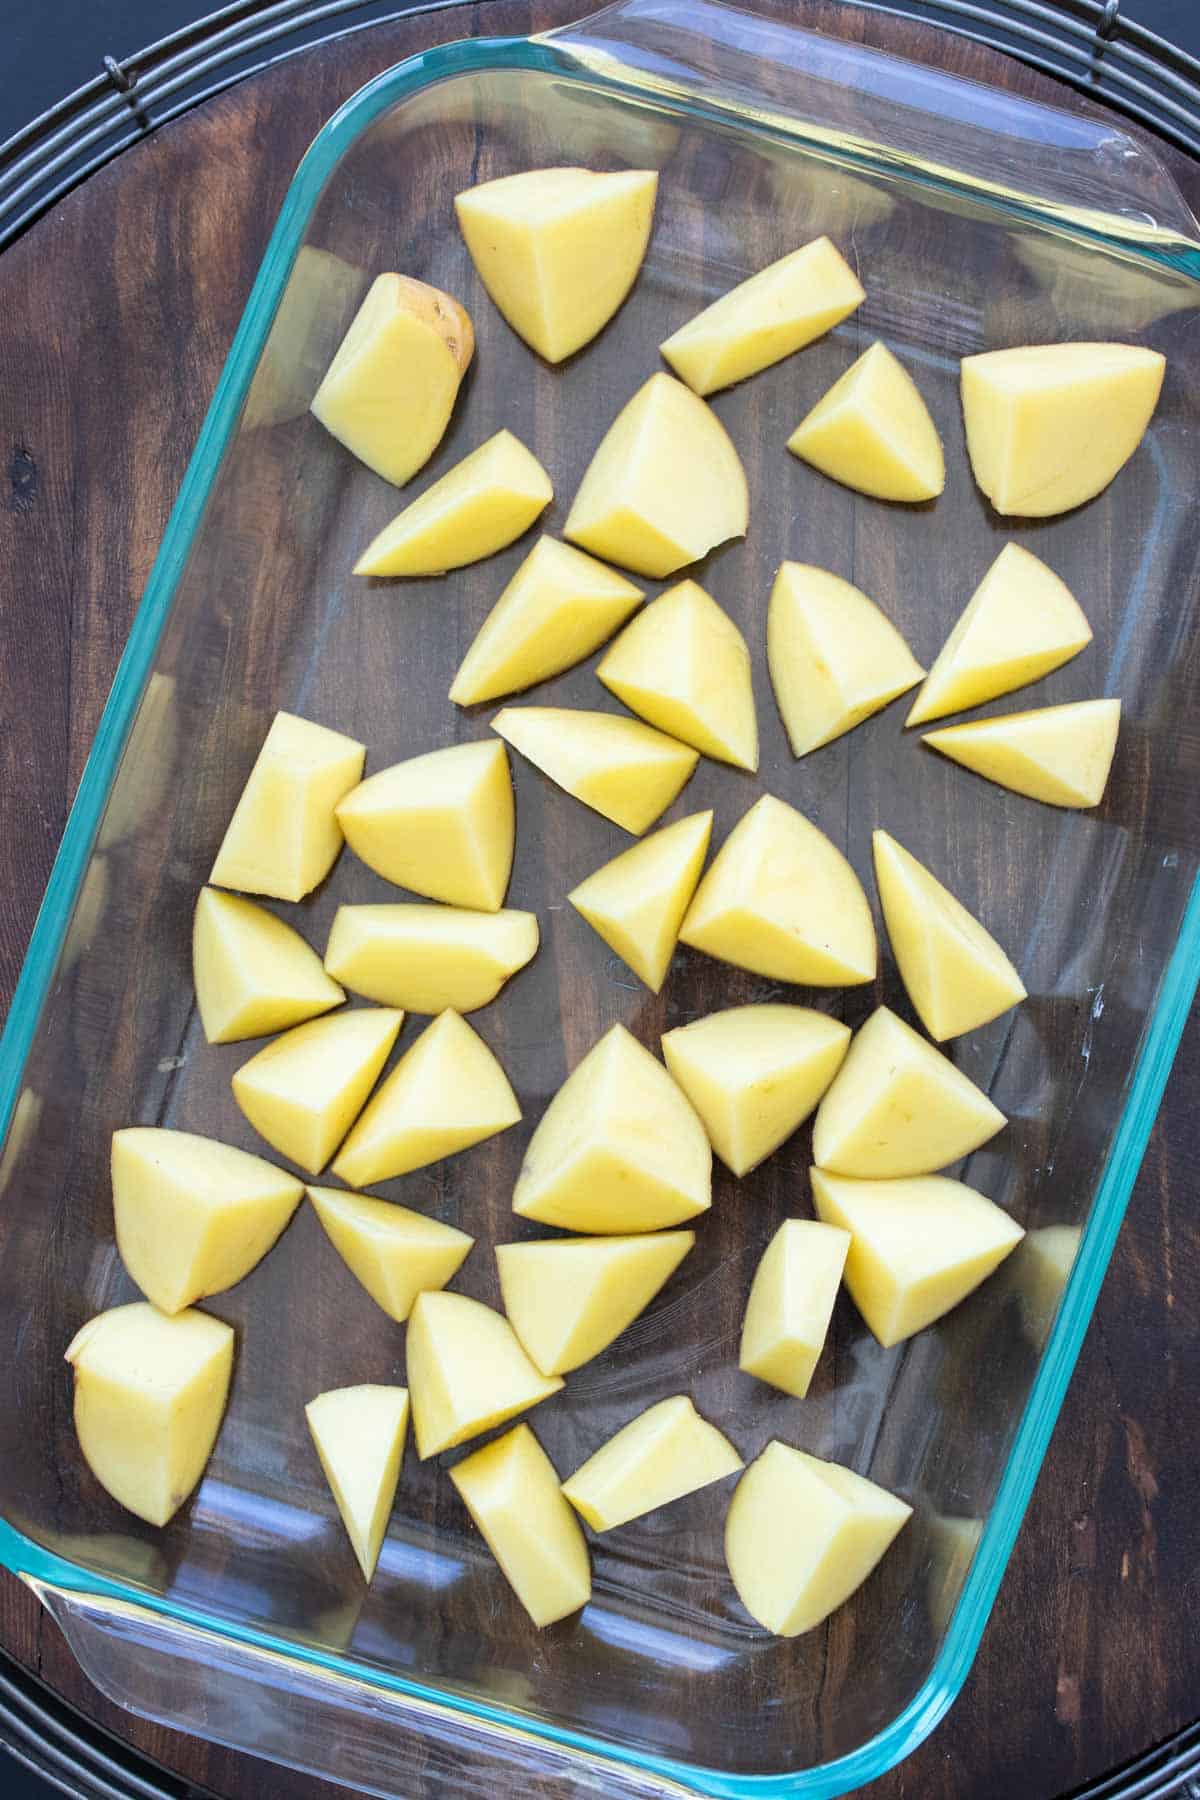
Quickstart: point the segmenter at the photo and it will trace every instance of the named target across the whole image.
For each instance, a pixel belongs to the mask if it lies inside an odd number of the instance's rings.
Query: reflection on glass
[[[1039,1350],[1050,1332],[1062,1292],[1069,1277],[1083,1232],[1081,1226],[1058,1224],[1039,1228],[1029,1232],[1012,1260],[1011,1277],[1018,1293],[1023,1327],[1033,1347]]]

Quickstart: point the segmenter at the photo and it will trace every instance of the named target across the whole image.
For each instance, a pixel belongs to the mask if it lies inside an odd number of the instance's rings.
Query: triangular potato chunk
[[[881,342],[876,342],[839,378],[791,434],[787,449],[836,481],[865,494],[887,500],[912,503],[930,500],[942,492],[945,480],[944,459],[940,437],[916,385],[904,367]]]
[[[486,912],[454,907],[408,903],[340,906],[331,927],[324,964],[354,991],[383,1004],[434,1015],[450,1008],[462,1013],[475,1010],[491,1002],[509,977],[533,958],[539,946],[539,930],[536,914],[510,909]]]
[[[308,1195],[325,1231],[347,1265],[378,1305],[396,1322],[405,1322],[419,1292],[440,1290],[454,1277],[475,1242],[466,1232],[404,1207],[365,1195],[332,1188],[309,1187]]]
[[[264,908],[235,895],[205,887],[197,900],[193,924],[193,974],[202,1026],[209,1043],[225,1043],[269,1034],[288,1028],[340,1004],[345,997],[342,989],[322,967],[320,958],[295,929]]]
[[[695,1233],[685,1230],[621,1237],[556,1239],[497,1245],[496,1256],[505,1313],[530,1357],[544,1375],[565,1374],[599,1354],[645,1309],[695,1243]]]
[[[479,561],[512,543],[536,520],[554,496],[551,481],[541,464],[512,433],[504,429],[467,456],[408,505],[371,542],[355,564],[353,573],[363,576],[432,576]]]
[[[399,1010],[372,1007],[348,1010],[298,1026],[276,1038],[236,1071],[231,1081],[235,1100],[250,1123],[275,1149],[314,1176],[323,1169],[361,1111],[397,1038],[404,1016]]]
[[[653,1405],[617,1432],[564,1483],[561,1491],[592,1528],[603,1533],[741,1470],[742,1460],[727,1438],[698,1414],[689,1396],[678,1395]]]
[[[798,1398],[806,1396],[825,1341],[850,1242],[848,1232],[826,1223],[799,1218],[785,1221],[771,1240],[758,1265],[747,1302],[739,1351],[739,1368]]]
[[[562,789],[633,834],[641,835],[670,804],[692,775],[699,753],[645,724],[618,714],[552,707],[508,707],[493,717],[492,728]]]
[[[557,1473],[529,1426],[524,1423],[458,1463],[450,1471],[451,1479],[521,1603],[539,1628],[568,1616],[586,1604],[591,1594],[590,1560],[586,1540],[574,1512],[562,1494]]]
[[[327,1391],[306,1405],[306,1418],[323,1469],[365,1580],[372,1580],[394,1499],[402,1462],[409,1407],[408,1391],[402,1387],[369,1384]]]
[[[423,1460],[474,1437],[550,1397],[565,1385],[560,1377],[543,1377],[527,1356],[507,1319],[483,1304],[460,1294],[424,1292],[416,1298],[407,1329],[406,1360],[417,1452]]]
[[[1034,710],[942,728],[924,735],[921,741],[963,766],[1001,786],[1047,804],[1070,808],[1089,808],[1098,804],[1103,796],[1116,747],[1121,711],[1120,699],[1097,699]]]
[[[709,843],[713,815],[711,810],[690,816],[665,827],[602,866],[569,893],[568,899],[599,935],[652,991],[659,992],[676,946],[680,926],[698,882]]]

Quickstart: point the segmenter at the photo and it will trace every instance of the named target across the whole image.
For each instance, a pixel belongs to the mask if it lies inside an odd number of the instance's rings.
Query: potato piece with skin
[[[926,1174],[956,1162],[993,1137],[1008,1122],[987,1096],[943,1055],[886,1007],[879,1007],[854,1036],[841,1069],[819,1105],[813,1132],[813,1159],[823,1171],[876,1180]]]
[[[620,1024],[613,1026],[586,1055],[550,1102],[529,1143],[513,1194],[515,1214],[572,1231],[609,1235],[647,1232],[683,1223],[711,1206],[711,1152],[701,1122],[665,1068]]]
[[[682,1230],[623,1237],[558,1239],[497,1245],[496,1258],[505,1311],[524,1348],[543,1375],[566,1374],[600,1353],[643,1312],[695,1243],[695,1232]]]
[[[371,470],[400,487],[432,457],[448,426],[460,384],[474,353],[474,331],[468,312],[450,294],[410,277],[390,272],[379,275],[371,285],[310,405],[316,419]]]
[[[1067,511],[1094,497],[1110,483],[1139,445],[1157,405],[1166,363],[1160,352],[1117,343],[1062,343],[992,351],[962,359],[961,390],[968,451],[977,483],[998,513],[1041,518]]]
[[[726,1522],[724,1554],[742,1606],[768,1631],[783,1637],[794,1637],[817,1627],[864,1583],[913,1512],[908,1504],[860,1475],[773,1440],[744,1474],[731,1501]]]
[[[558,1392],[565,1385],[560,1377],[543,1377],[528,1358],[506,1318],[479,1302],[459,1294],[424,1292],[415,1301],[407,1328],[406,1357],[415,1438],[422,1461],[500,1424]]]
[[[198,896],[193,923],[193,975],[202,1027],[208,1043],[226,1043],[265,1035],[291,1027],[339,1005],[346,995],[325,970],[318,955],[295,930],[268,910],[238,896],[207,887]]]
[[[596,1451],[561,1487],[564,1495],[595,1531],[602,1532],[618,1527],[741,1470],[743,1461],[726,1437],[697,1413],[690,1397],[679,1395],[655,1404],[631,1421]]]
[[[400,1010],[369,1007],[343,1010],[327,1018],[310,1021],[275,1038],[232,1075],[234,1099],[249,1122],[272,1147],[314,1176],[326,1165],[362,1109],[399,1034],[404,1015]]]
[[[309,1186],[308,1196],[327,1235],[353,1274],[381,1308],[396,1322],[405,1322],[419,1292],[441,1290],[453,1278],[476,1241],[466,1233],[410,1209],[366,1195],[337,1189]]]
[[[717,1155],[736,1176],[745,1175],[775,1151],[813,1111],[843,1062],[852,1034],[843,1023],[813,1009],[777,1003],[747,1005],[710,1014],[666,1033],[661,1040],[664,1058],[670,1072],[697,1111]]]
[[[620,307],[635,282],[649,239],[659,176],[652,170],[597,172],[581,168],[560,167],[526,171],[483,183],[454,197],[458,222],[477,271],[493,302],[519,336],[550,363],[559,363],[593,339]]]
[[[676,945],[681,924],[700,877],[711,833],[713,815],[711,809],[666,826],[602,866],[569,893],[568,900],[607,944],[653,992],[660,991]]]
[[[830,571],[787,561],[779,568],[768,609],[768,660],[773,688],[793,754],[798,758],[844,734],[920,681],[923,673],[902,636],[868,596]]]
[[[400,886],[455,906],[495,913],[502,908],[511,873],[515,834],[515,810],[507,753],[493,738],[478,742],[452,745],[390,766],[356,786],[338,806],[338,821],[353,852],[377,873]]]
[[[340,801],[361,779],[366,747],[342,734],[281,711],[274,718],[228,825],[209,878],[212,884],[291,901],[300,900],[325,878],[339,853],[344,838],[335,813]]]
[[[827,1223],[789,1219],[779,1227],[758,1264],[747,1302],[740,1343],[739,1368],[795,1397],[805,1398],[823,1347],[851,1241],[849,1232]]]
[[[436,1014],[450,1008],[463,1014],[489,1004],[512,974],[531,961],[539,946],[539,927],[535,913],[506,909],[493,913],[419,903],[340,906],[331,927],[325,958],[326,969],[337,974],[351,990],[377,1002],[417,1013]]]
[[[241,1281],[277,1241],[303,1195],[303,1186],[297,1179],[261,1158],[206,1137],[163,1128],[133,1127],[112,1134],[111,1169],[117,1247],[129,1276],[161,1312],[174,1314]]]
[[[569,794],[636,836],[646,830],[675,799],[695,769],[699,753],[645,724],[617,714],[553,707],[508,707],[491,720],[492,729]]]
[[[775,364],[821,336],[855,311],[866,297],[860,282],[829,238],[822,236],[766,267],[713,302],[660,345],[661,354],[696,393],[705,396]]]
[[[859,1180],[833,1176],[815,1168],[810,1173],[818,1218],[851,1234],[844,1283],[872,1333],[886,1349],[915,1334],[948,1312],[984,1281],[1021,1240],[1024,1232],[1001,1208],[965,1184],[934,1175],[894,1180]]]
[[[539,1628],[569,1616],[587,1603],[591,1594],[590,1560],[586,1540],[574,1512],[563,1496],[556,1471],[529,1426],[523,1423],[499,1439],[472,1454],[450,1469],[450,1478],[521,1603]]]
[[[355,575],[423,577],[439,575],[484,559],[511,544],[529,528],[553,498],[553,487],[542,465],[512,433],[503,429],[459,462],[407,506],[372,541],[353,566]]]
[[[403,1387],[367,1384],[326,1391],[309,1402],[304,1411],[317,1453],[365,1581],[370,1582],[376,1569],[401,1470],[409,1407],[408,1391]]]
[[[234,1333],[226,1323],[190,1309],[169,1317],[147,1302],[135,1302],[97,1315],[79,1329],[65,1353],[75,1372],[74,1420],[81,1451],[95,1478],[120,1505],[152,1525],[164,1526],[198,1485],[222,1422],[232,1369]]]
[[[618,414],[593,456],[568,515],[563,535],[584,549],[643,575],[661,579],[696,561],[717,545],[746,533],[748,518],[748,490],[740,456],[715,413],[683,384],[660,372],[650,378]]]
[[[653,725],[708,756],[752,771],[758,768],[758,740],[749,651],[741,631],[698,583],[687,579],[652,601],[624,630],[599,663],[596,675],[626,706]]]
[[[874,979],[877,947],[869,905],[854,870],[823,832],[785,802],[765,794],[742,816],[700,882],[680,931],[680,941],[722,960],[774,979],[812,986],[854,985]]]
[[[590,655],[627,619],[643,598],[643,591],[618,572],[573,547],[543,535],[513,576],[467,650],[449,691],[450,700],[461,706],[473,705],[528,688],[559,673]]]
[[[835,480],[866,495],[892,501],[916,503],[933,499],[943,491],[945,481],[944,458],[940,438],[918,389],[907,370],[881,342],[876,342],[839,378],[788,438],[788,450]]]
[[[1095,699],[960,724],[923,734],[922,742],[977,774],[1016,793],[1057,807],[1086,809],[1099,805],[1104,793],[1116,747],[1121,711],[1120,699]]]

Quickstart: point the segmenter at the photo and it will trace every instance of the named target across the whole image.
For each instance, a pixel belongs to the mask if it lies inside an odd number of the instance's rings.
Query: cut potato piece
[[[472,1518],[525,1609],[539,1628],[568,1616],[589,1602],[591,1591],[590,1559],[584,1535],[574,1512],[562,1494],[557,1473],[529,1426],[522,1424],[453,1467],[449,1474]]]
[[[291,901],[300,900],[325,878],[337,857],[344,838],[335,813],[339,802],[361,779],[366,747],[344,735],[281,711],[274,718],[230,821],[209,878],[213,884]]]
[[[264,908],[235,895],[205,887],[197,900],[193,924],[193,973],[200,1020],[208,1043],[226,1043],[270,1034],[303,1022],[343,1002],[344,991],[322,966],[320,959],[298,932]]]
[[[813,1111],[843,1062],[850,1040],[849,1027],[817,1011],[793,1005],[769,1003],[741,1006],[712,1014],[664,1034],[661,1045],[668,1069],[699,1114],[715,1152],[735,1175],[744,1175],[776,1150]]]
[[[711,833],[713,814],[710,810],[676,821],[605,864],[569,893],[568,899],[599,935],[653,992],[660,990],[676,945],[680,926],[699,880]]]
[[[851,865],[821,831],[787,803],[765,794],[750,808],[730,834],[701,881],[680,931],[680,941],[719,959],[775,979],[811,986],[853,985],[873,980],[876,967],[876,942],[869,904]]]
[[[963,611],[934,663],[905,721],[910,726],[973,707],[1033,682],[1066,663],[1092,641],[1092,631],[1074,596],[1058,576],[1030,552],[1010,542],[999,553]]]
[[[638,170],[598,173],[582,168],[560,167],[527,171],[486,182],[455,196],[458,223],[477,271],[495,305],[519,336],[550,363],[559,363],[593,339],[620,307],[637,277],[649,239],[658,182],[656,170]]]
[[[342,905],[333,919],[324,964],[355,992],[381,1003],[417,1013],[436,1014],[450,1008],[464,1014],[491,1002],[511,975],[532,960],[539,946],[537,915],[522,911],[477,912],[458,908],[418,904]]]
[[[129,1276],[161,1312],[173,1314],[240,1281],[271,1248],[290,1219],[304,1192],[300,1181],[261,1158],[208,1138],[170,1129],[134,1127],[112,1134],[111,1169],[117,1246]]]
[[[923,735],[922,741],[959,764],[1010,790],[1047,804],[1070,808],[1089,808],[1098,805],[1103,796],[1116,747],[1121,711],[1120,699],[1094,699],[945,727]]]
[[[348,1010],[296,1027],[272,1041],[233,1074],[233,1097],[250,1123],[275,1149],[314,1176],[323,1169],[361,1111],[398,1036],[404,1017],[403,1011],[376,1007]]]
[[[600,1353],[640,1315],[694,1245],[695,1232],[682,1230],[623,1237],[563,1239],[498,1245],[496,1257],[505,1312],[525,1349],[543,1375],[566,1374]]]
[[[834,1225],[806,1220],[787,1220],[779,1227],[759,1262],[748,1297],[740,1345],[739,1368],[795,1397],[805,1398],[823,1347],[851,1241],[849,1232]]]
[[[90,1319],[76,1334],[64,1356],[74,1367],[74,1422],[81,1451],[95,1478],[118,1503],[152,1525],[164,1526],[197,1486],[212,1450],[225,1409],[232,1368],[234,1333],[226,1323],[189,1309],[170,1317],[143,1301],[117,1307]]]
[[[836,481],[865,494],[887,500],[912,503],[930,500],[944,491],[944,457],[940,438],[918,389],[905,368],[881,342],[876,342],[835,382],[787,440],[789,450]]]
[[[863,1477],[774,1440],[747,1470],[734,1493],[726,1520],[725,1553],[733,1583],[745,1608],[763,1628],[781,1637],[793,1637],[815,1628],[848,1599],[869,1576],[911,1515],[911,1506]]]
[[[563,531],[566,538],[597,555],[647,576],[662,578],[699,559],[716,545],[745,534],[748,521],[748,489],[740,458],[723,426],[705,402],[673,378],[662,373],[652,376],[622,410],[598,447],[580,485]]]
[[[1024,1232],[1000,1207],[963,1183],[932,1175],[898,1180],[858,1180],[835,1177],[814,1168],[810,1173],[818,1218],[851,1234],[851,1243],[845,1266],[845,1283],[859,1311],[881,1345],[887,1348],[911,1336],[948,1312],[984,1281],[1021,1240]]]
[[[616,714],[551,707],[503,708],[492,720],[492,728],[562,789],[636,836],[646,830],[674,800],[693,772],[699,753],[642,723]]]
[[[660,352],[695,393],[705,396],[771,366],[823,335],[857,309],[866,295],[856,276],[829,238],[822,236],[766,267],[719,298],[660,345]]]
[[[930,872],[885,831],[872,834],[876,877],[889,938],[907,993],[926,1030],[937,1042],[955,1037],[992,1020],[1027,997],[1025,987],[1007,955],[974,916]]]
[[[506,1318],[479,1302],[459,1294],[424,1292],[415,1300],[407,1330],[406,1356],[415,1438],[422,1461],[477,1435],[538,1404],[562,1388],[561,1377],[543,1377],[528,1358]]]
[[[408,1391],[402,1387],[368,1384],[327,1391],[308,1403],[304,1410],[317,1453],[365,1580],[371,1582],[392,1508],[401,1468],[409,1406]]]
[[[578,663],[599,647],[631,614],[644,595],[631,581],[583,552],[546,535],[539,540],[502,593],[468,649],[449,691],[449,700],[463,706],[476,704],[533,686]]]
[[[384,273],[375,278],[312,401],[311,410],[322,425],[362,462],[394,485],[403,485],[429,460],[446,431],[459,387],[474,352],[474,333],[469,315],[456,299],[429,284],[395,273]]]
[[[308,1196],[329,1238],[353,1274],[382,1309],[396,1322],[405,1322],[419,1292],[440,1290],[454,1277],[476,1240],[466,1233],[410,1209],[369,1196],[337,1189],[309,1186]]]
[[[690,1398],[680,1394],[653,1405],[616,1433],[563,1484],[562,1492],[592,1528],[599,1532],[608,1531],[741,1470],[742,1458],[722,1433],[698,1415]]]
[[[372,541],[354,565],[353,574],[364,576],[432,576],[482,560],[513,542],[527,530],[553,498],[552,484],[541,464],[512,433],[503,429],[467,456],[407,506]]]
[[[968,449],[976,481],[997,512],[1032,517],[1050,516],[1078,506],[1104,489],[1137,449],[1157,405],[1166,362],[1159,352],[1116,343],[1064,343],[993,351],[962,359],[961,388]]]
[[[927,1174],[954,1163],[994,1136],[1007,1123],[1004,1116],[981,1090],[936,1049],[886,1007],[879,1007],[855,1035],[841,1068],[819,1106],[813,1132],[813,1156],[820,1168],[840,1175],[878,1179]]]
[[[514,1191],[513,1209],[518,1215],[569,1230],[609,1235],[647,1232],[679,1224],[708,1209],[711,1203],[711,1152],[701,1122],[665,1069],[623,1026],[615,1024],[586,1055],[552,1099],[530,1141]]]
[[[622,633],[597,666],[597,676],[626,706],[650,723],[706,755],[754,771],[758,765],[758,740],[749,651],[741,631],[700,585],[687,579],[652,601]]]
[[[501,909],[511,874],[515,829],[514,802],[507,753],[493,738],[478,742],[454,745],[397,763],[359,784],[340,804],[337,817],[352,849],[372,870],[399,885],[449,904],[494,913]]]
[[[402,1056],[356,1122],[333,1165],[333,1173],[352,1187],[364,1187],[427,1165],[472,1146],[518,1122],[522,1112],[499,1061],[477,1033],[455,1012],[449,1009],[434,1019]]]

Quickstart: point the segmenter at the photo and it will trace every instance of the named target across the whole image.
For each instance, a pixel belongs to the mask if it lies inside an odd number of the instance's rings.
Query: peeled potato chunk
[[[918,389],[905,368],[881,342],[874,343],[834,384],[788,438],[788,450],[835,480],[864,494],[886,500],[913,503],[934,499],[944,489],[945,475],[941,440]]]
[[[1137,449],[1157,405],[1166,364],[1160,352],[1117,343],[1061,343],[988,352],[962,359],[961,390],[968,449],[976,481],[997,512],[1032,517],[1050,516],[1074,508],[1102,491]]]
[[[489,1047],[457,1013],[449,1009],[433,1020],[402,1056],[363,1111],[334,1162],[332,1173],[352,1187],[364,1187],[425,1166],[472,1146],[520,1121],[521,1110],[503,1069]]]
[[[372,541],[353,566],[356,576],[436,576],[488,557],[516,540],[535,520],[554,497],[550,479],[537,459],[510,431],[502,430],[468,455],[407,506]]]
[[[851,1240],[847,1230],[812,1220],[787,1220],[779,1227],[759,1262],[748,1297],[739,1352],[739,1368],[797,1398],[806,1396],[825,1340]]]
[[[530,1141],[514,1191],[513,1209],[518,1215],[569,1230],[609,1235],[646,1232],[681,1224],[711,1205],[711,1152],[701,1122],[664,1067],[618,1023],[586,1055],[553,1098]]]
[[[717,958],[771,978],[811,986],[853,985],[875,978],[876,942],[869,904],[851,865],[817,827],[784,801],[764,794],[736,825],[702,879],[680,930],[680,941]]]
[[[1092,641],[1092,630],[1068,586],[1035,555],[1011,542],[1000,551],[963,611],[929,672],[905,722],[909,726],[973,707],[1037,680],[1066,663]]]
[[[224,1043],[266,1035],[296,1025],[341,1003],[346,995],[321,965],[320,959],[298,932],[264,908],[235,895],[205,887],[197,900],[193,924],[193,975],[202,1027],[209,1043]]]
[[[423,1460],[474,1437],[541,1402],[562,1388],[562,1378],[542,1376],[527,1356],[506,1318],[481,1303],[460,1294],[424,1292],[415,1301],[407,1328],[406,1357],[414,1430],[419,1457]]]
[[[992,1020],[1026,997],[1026,989],[1009,958],[977,919],[921,863],[883,830],[872,834],[876,875],[888,935],[907,993],[927,1032],[939,1042],[962,1034]]]
[[[224,1415],[232,1367],[234,1333],[226,1323],[194,1310],[184,1310],[171,1317],[142,1301],[98,1314],[79,1329],[65,1353],[74,1370],[74,1420],[81,1451],[95,1478],[120,1505],[156,1527],[166,1524],[199,1483]]]
[[[112,1134],[111,1167],[116,1240],[123,1263],[132,1280],[162,1312],[174,1314],[241,1281],[276,1242],[304,1193],[300,1181],[259,1157],[208,1138],[170,1129],[133,1127]]]
[[[402,1387],[367,1384],[327,1391],[308,1403],[304,1410],[317,1453],[365,1580],[370,1583],[376,1567],[400,1475],[409,1407],[408,1391]]]
[[[912,1507],[862,1476],[773,1440],[744,1474],[735,1491],[726,1520],[725,1553],[733,1583],[747,1612],[768,1631],[783,1637],[794,1637],[817,1627],[864,1583],[911,1515]]]
[[[936,1049],[886,1007],[879,1007],[856,1033],[839,1072],[819,1105],[813,1132],[813,1160],[823,1170],[846,1176],[880,1179],[926,1174],[954,1163],[994,1136],[1007,1123],[1004,1116],[981,1090]]]
[[[844,734],[920,681],[923,672],[899,632],[866,594],[834,574],[812,566],[787,561],[780,566],[771,595],[768,614],[768,660],[772,683],[793,754],[798,758]]]
[[[661,1040],[667,1068],[698,1112],[715,1152],[736,1176],[745,1175],[779,1147],[813,1111],[843,1062],[851,1035],[847,1026],[815,1010],[786,1004],[750,1004],[708,1015],[666,1033]]]
[[[459,193],[454,199],[458,222],[477,271],[494,303],[519,336],[550,363],[559,363],[593,339],[623,303],[638,274],[649,239],[658,179],[656,170],[638,170],[598,173],[582,168],[560,167],[528,171],[495,179]]]
[[[381,1003],[417,1013],[436,1014],[450,1008],[464,1014],[488,1004],[514,972],[527,964],[538,951],[539,931],[536,914],[520,911],[478,912],[456,907],[415,904],[342,905],[335,916],[326,949],[325,966],[353,991]]]
[[[559,673],[590,655],[626,620],[643,598],[643,592],[625,577],[580,550],[544,535],[524,560],[484,622],[463,659],[449,691],[450,700],[465,707],[528,688]]]
[[[643,723],[616,714],[554,707],[507,707],[492,718],[492,729],[564,790],[636,836],[646,830],[674,800],[693,772],[699,753]]]
[[[281,711],[274,718],[230,821],[209,878],[213,884],[292,901],[300,900],[323,880],[335,861],[344,838],[335,813],[339,802],[361,779],[366,747],[344,735]]]
[[[515,831],[515,811],[507,753],[493,738],[478,742],[454,745],[405,760],[375,774],[349,792],[338,808],[338,820],[352,850],[373,870],[398,885],[453,905],[494,913],[502,908],[511,872]]]
[[[662,578],[695,561],[726,539],[745,536],[748,520],[748,493],[742,461],[723,426],[708,406],[679,381],[660,372],[650,378],[621,411],[596,450],[577,493],[564,528],[564,536],[594,554],[646,576]]]
[[[1094,699],[946,727],[925,734],[921,741],[977,774],[1015,792],[1050,805],[1083,809],[1098,805],[1103,796],[1116,747],[1121,711],[1120,699]]]
[[[562,1492],[593,1529],[603,1533],[741,1470],[742,1459],[721,1432],[698,1415],[689,1396],[678,1395],[653,1405],[617,1432],[562,1485]]]
[[[766,267],[719,298],[660,344],[660,352],[695,393],[705,396],[771,366],[826,333],[855,310],[866,297],[860,282],[829,238],[822,236]]]
[[[456,299],[429,284],[395,273],[384,273],[374,280],[312,401],[311,410],[325,428],[367,466],[395,485],[403,485],[429,460],[446,431],[459,387],[474,353],[474,333],[469,315]]]
[[[361,1111],[397,1038],[404,1016],[402,1011],[377,1006],[344,1011],[303,1024],[276,1038],[236,1071],[232,1079],[233,1096],[246,1118],[272,1147],[314,1176],[323,1169]]]
[[[338,1189],[309,1186],[308,1196],[326,1233],[353,1274],[381,1308],[396,1322],[405,1322],[419,1292],[440,1290],[450,1282],[476,1241],[466,1233],[411,1209],[366,1195]]]
[[[653,992],[660,991],[677,942],[680,926],[700,877],[711,834],[713,814],[710,810],[687,817],[663,828],[605,864],[571,891],[567,898],[606,943]]]
[[[596,676],[627,706],[651,724],[709,756],[754,771],[758,765],[758,737],[748,648],[741,632],[724,611],[695,581],[685,580],[654,600],[627,626],[599,663]]]
[[[644,1310],[693,1246],[696,1234],[685,1229],[623,1237],[558,1239],[497,1245],[496,1257],[504,1309],[523,1346],[543,1375],[566,1374],[600,1353]]]
[[[818,1218],[851,1234],[844,1282],[867,1325],[885,1349],[915,1334],[948,1312],[985,1280],[1020,1241],[1024,1232],[1001,1208],[965,1184],[934,1175],[892,1180],[842,1179],[815,1169],[810,1173]]]
[[[590,1559],[584,1535],[574,1512],[563,1496],[556,1471],[529,1426],[522,1424],[452,1467],[449,1474],[472,1518],[525,1609],[539,1628],[566,1617],[588,1603],[591,1593]]]

